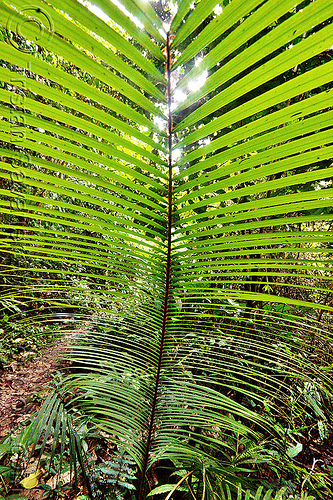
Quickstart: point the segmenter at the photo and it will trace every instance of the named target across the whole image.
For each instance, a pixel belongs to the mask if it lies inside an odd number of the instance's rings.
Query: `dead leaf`
[[[31,474],[27,477],[23,479],[20,483],[25,489],[30,489],[35,488],[38,484],[38,477],[41,473],[41,471],[40,470],[36,470],[35,472]]]

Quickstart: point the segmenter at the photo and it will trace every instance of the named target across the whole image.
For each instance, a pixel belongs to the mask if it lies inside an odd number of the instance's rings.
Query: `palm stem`
[[[168,32],[166,42],[166,65],[167,87],[168,123],[168,205],[167,228],[167,246],[165,280],[165,290],[163,308],[163,315],[160,344],[153,399],[146,445],[138,498],[144,500],[145,488],[146,490],[145,480],[148,464],[149,456],[154,428],[156,407],[157,407],[159,387],[164,350],[167,323],[168,315],[169,303],[172,259],[171,250],[172,222],[173,220],[173,197],[172,190],[173,186],[172,175],[172,132],[173,126],[171,110],[171,69],[172,63],[170,45],[170,36]]]

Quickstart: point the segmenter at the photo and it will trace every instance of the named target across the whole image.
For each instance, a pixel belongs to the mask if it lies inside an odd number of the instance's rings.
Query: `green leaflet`
[[[228,146],[233,152],[236,149],[229,146],[234,143],[238,151],[249,152],[248,146],[251,146],[259,134],[264,146],[267,135],[263,138],[263,134],[270,134],[271,139],[274,133],[274,139],[283,140],[284,136],[284,128],[290,126],[289,131],[295,130],[296,134],[294,137],[298,136],[299,127],[307,126],[312,121],[302,123],[303,118],[307,117],[306,115],[327,109],[332,104],[333,91],[331,90],[314,96],[306,100],[281,109],[271,114],[263,116],[256,120],[227,133],[221,137],[202,147],[187,154],[185,159],[189,162],[201,157],[215,150]],[[190,175],[201,169],[202,163],[196,164],[187,168],[185,174]],[[207,163],[214,161],[220,156],[214,154]],[[179,163],[184,163],[185,157],[184,160],[180,158]],[[175,178],[184,177],[180,173]],[[291,133],[290,139],[293,137]]]
[[[251,139],[243,144],[228,148],[228,151],[224,151],[200,162],[190,169],[190,174],[200,171],[201,177],[201,181],[203,184],[217,179],[229,173],[236,173],[241,170],[246,170],[248,166],[262,164],[295,154],[299,154],[312,148],[317,144],[322,144],[323,137],[326,137],[329,143],[330,136],[330,132],[317,132],[322,128],[329,127],[331,118],[333,116],[331,112],[321,114],[321,119],[309,119],[289,125],[279,130],[275,130],[255,139]],[[183,184],[182,188],[187,189],[195,185],[195,180]],[[216,169],[202,176],[204,171],[208,171],[212,166]],[[263,150],[266,146],[271,148],[273,143],[275,149]],[[307,135],[306,139],[301,139],[302,135]],[[235,165],[230,160],[238,160]],[[285,138],[290,142],[283,144]],[[251,153],[256,156],[251,158]],[[242,161],[237,159],[241,157]]]
[[[113,50],[105,51],[105,44],[101,43],[92,36],[87,34],[84,30],[80,29],[75,25],[53,10],[51,14],[52,18],[52,22],[56,24],[63,35],[70,40],[75,43],[76,46],[80,46],[103,60],[119,72],[136,83],[152,95],[163,100],[163,95],[144,77],[137,71],[134,70],[114,54]],[[130,49],[130,45],[125,42],[114,30],[108,29],[106,34],[111,36],[111,40],[108,35],[107,39],[117,50],[122,49],[125,55],[138,64],[140,69],[154,74],[158,81],[164,81],[161,75],[152,64],[149,64],[145,58],[136,50]],[[89,29],[91,29],[90,23],[91,19],[88,13],[88,9],[81,8],[77,5],[78,9],[73,11],[69,8],[70,5],[59,2],[56,7],[63,8],[69,15],[71,14],[80,19],[81,23],[85,28],[84,20],[87,20]],[[20,0],[14,0],[13,4],[19,9],[26,5]],[[43,9],[44,4],[41,2],[35,2],[35,8]],[[100,21],[98,27],[104,24]],[[100,29],[97,30],[100,37]]]
[[[88,105],[83,105],[71,98],[64,97],[58,92],[52,89],[47,91],[48,99],[52,96],[55,103],[57,97],[61,96],[62,102],[74,108],[74,112],[78,111],[85,114],[85,118],[78,118],[73,116],[69,111],[68,107],[62,110],[40,103],[36,104],[33,100],[33,111],[48,117],[58,118],[59,121],[65,123],[69,121],[78,125],[78,128],[85,130],[98,137],[104,133],[98,128],[102,125],[105,128],[105,124],[114,126],[114,130],[120,130],[131,136],[138,138],[139,141],[147,143],[154,147],[154,143],[137,130],[131,127],[126,126],[123,122],[114,117],[111,118],[104,113],[97,109],[93,109]],[[128,140],[116,135],[112,132],[106,133],[105,139],[107,136],[110,142],[114,143],[138,154],[141,154],[159,163],[164,163],[155,155],[151,153],[141,146],[134,145]],[[18,126],[24,122],[28,123],[33,121],[33,116],[25,116],[20,118],[18,114],[7,109],[2,111],[4,117],[15,120]],[[14,99],[12,93],[1,90],[1,97],[4,102],[9,102]],[[42,122],[41,119],[41,124],[47,129],[51,130],[57,127],[54,123]],[[31,101],[29,99],[24,99],[25,111],[29,109]],[[18,105],[23,103],[22,98],[19,94],[14,100]],[[93,124],[86,119],[94,114],[94,118],[97,123]],[[76,135],[71,131],[65,131],[67,135]],[[37,88],[32,85],[31,90],[41,90]],[[95,148],[101,147],[98,143],[94,143]],[[69,116],[64,113],[68,112]]]
[[[66,40],[59,37],[51,37],[49,44],[49,49],[59,56],[68,59],[71,63],[76,65],[82,70],[97,77],[103,82],[108,84],[116,91],[121,93],[134,102],[143,107],[151,112],[156,112],[155,106],[139,92],[124,80],[120,78],[91,58],[83,52],[78,50]],[[9,20],[18,25],[24,24],[24,17],[13,12],[9,12],[3,21],[8,24]],[[34,23],[28,23],[27,35],[31,40],[38,39],[39,30]]]
[[[301,63],[321,52],[327,49],[333,40],[333,31],[331,25],[323,29],[324,33],[317,33],[281,54],[272,60],[262,65],[251,73],[238,81],[235,86],[228,87],[225,91],[211,99],[205,104],[199,108],[197,112],[193,112],[190,117],[177,126],[176,130],[183,129],[209,115],[218,109],[226,105],[235,100],[245,93],[251,92],[256,88],[286,71],[292,69],[298,61]],[[211,80],[209,79],[200,93],[202,95],[197,95],[197,101],[203,95],[215,89],[221,82],[216,72],[214,78],[217,84],[213,83],[210,87]],[[233,74],[229,74],[230,78],[232,78]]]
[[[274,75],[269,73],[270,68],[274,69],[274,64],[279,65],[275,70],[281,70],[280,60],[288,64],[288,49],[293,49],[292,42],[285,50],[283,54],[278,55],[274,59],[274,51],[295,39],[297,45],[299,35],[326,19],[330,8],[327,3],[319,0],[316,4],[302,10],[274,29],[252,45],[245,51],[235,56],[237,64],[233,58],[214,73],[206,82],[199,93],[194,93],[192,98],[197,100],[218,86],[222,85],[242,70],[251,69],[254,64],[268,56],[273,56],[270,63],[264,63],[260,70],[266,72],[266,80],[272,79]],[[245,41],[239,34],[237,29],[207,55],[207,57],[182,80],[180,88],[184,87],[189,80],[195,80],[196,76],[204,70],[211,69],[214,65],[228,56]],[[245,23],[239,26],[249,39],[260,32],[263,27],[261,23],[266,22],[268,26],[282,14],[288,12],[288,8],[292,7],[292,2],[279,4],[279,15],[273,8],[268,2],[252,16],[247,19]],[[191,98],[185,101],[175,112],[191,104]],[[252,80],[256,83],[256,75],[260,71],[255,71],[251,76]],[[307,57],[306,47],[302,46],[302,56]],[[251,29],[246,29],[249,24]],[[276,2],[274,7],[278,8]],[[300,65],[302,60],[298,59]],[[233,39],[235,38],[236,48]],[[227,28],[223,22],[223,27]]]
[[[192,5],[194,3],[190,0],[179,0],[178,3],[177,7],[178,7],[176,14],[173,18],[172,21],[170,28],[170,33],[174,33],[177,28],[179,28],[179,25],[184,22],[184,18],[188,12],[191,7],[191,3]]]
[[[193,67],[180,83],[180,88],[184,88],[189,81],[197,78],[202,71],[211,69],[217,63],[232,53],[244,43],[249,40],[262,29],[267,27],[277,19],[282,12],[286,12],[288,4],[286,2],[279,4],[272,0],[265,3],[261,3],[260,7],[250,16],[243,20],[228,36],[228,43],[222,42],[218,43],[216,47],[212,48],[198,64]],[[213,20],[220,30],[220,34],[226,31],[227,26],[232,26],[235,15],[236,14],[230,3],[223,11],[223,15]],[[186,48],[184,52],[189,52],[189,56],[196,54],[196,50],[193,50],[191,46],[196,44],[192,43]],[[211,41],[211,35],[206,27],[208,38],[206,45]],[[242,4],[239,8],[246,8],[245,12],[250,12],[246,4]]]
[[[241,18],[251,11],[261,3],[260,0],[254,0],[245,3],[240,0],[237,2],[233,1],[233,3],[226,6],[223,10],[223,15],[218,16],[203,29],[195,39],[195,40],[190,43],[182,53],[180,57],[177,59],[176,66],[183,64],[209,44],[229,28]],[[193,70],[188,73],[188,74],[183,80],[179,88],[183,87],[185,82],[192,78],[193,78]]]
[[[176,47],[192,33],[202,22],[212,11],[216,4],[214,0],[208,0],[204,2],[199,2],[197,8],[191,14],[187,20],[179,29],[175,35],[172,46]],[[187,6],[187,2],[185,5]]]
[[[75,19],[80,19],[81,23],[95,33],[102,37],[125,55],[134,62],[147,73],[152,75],[159,81],[165,81],[161,74],[154,65],[142,55],[140,51],[136,49],[113,29],[108,24],[108,26],[89,10],[76,2],[62,2],[57,3],[57,6],[63,6],[64,12],[68,12]],[[161,53],[155,45],[146,35],[143,43],[144,47],[148,46],[159,59],[164,59]],[[118,9],[114,14],[118,23],[121,13]],[[137,31],[133,31],[133,35],[138,35]],[[109,7],[113,8],[110,4]]]

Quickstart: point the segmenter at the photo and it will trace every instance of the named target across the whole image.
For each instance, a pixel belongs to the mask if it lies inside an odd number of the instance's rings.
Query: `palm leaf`
[[[49,320],[50,314],[75,309],[85,331],[71,348],[70,356],[81,369],[64,379],[64,388],[77,388],[75,403],[111,435],[122,451],[132,457],[139,468],[137,498],[143,499],[151,487],[146,480],[149,469],[163,459],[190,468],[220,462],[229,481],[240,482],[231,450],[240,436],[256,444],[283,434],[275,424],[277,414],[287,422],[293,415],[326,418],[321,408],[331,386],[326,350],[331,335],[321,316],[330,312],[332,189],[332,101],[330,52],[333,42],[330,2],[231,1],[217,10],[215,1],[177,2],[178,10],[173,20],[142,1],[80,3],[75,0],[44,3],[39,0],[29,9],[22,0],[2,2],[1,79],[1,198],[2,297],[24,301],[33,321]],[[31,436],[47,440],[56,411],[52,397]],[[48,303],[44,318],[33,314],[37,302]],[[176,102],[177,91],[183,92],[183,102]],[[172,21],[168,34],[162,21]],[[181,155],[177,162],[172,160],[173,150]],[[55,433],[61,435],[60,424],[54,424]]]

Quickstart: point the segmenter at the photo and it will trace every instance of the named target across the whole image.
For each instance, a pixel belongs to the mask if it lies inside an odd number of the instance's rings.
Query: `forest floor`
[[[54,342],[40,354],[30,361],[14,360],[6,366],[5,370],[0,371],[0,441],[24,422],[26,422],[41,406],[46,396],[50,391],[52,386],[53,374],[58,370],[63,370],[69,366],[70,362],[63,359],[64,349],[64,339]],[[10,489],[10,493],[25,495],[28,500],[38,500],[45,499],[45,491],[34,488],[30,490],[14,486]],[[35,471],[30,471],[31,465],[25,475]],[[33,469],[36,464],[32,464]]]
[[[16,357],[0,371],[0,441],[10,434],[15,434],[15,430],[30,419],[40,408],[53,386],[54,375],[58,372],[68,372],[72,363],[64,358],[65,353],[75,340],[78,334],[85,330],[82,326],[69,335],[56,339],[32,358]],[[0,499],[4,493],[21,495],[29,500],[46,500],[46,491],[38,488],[26,489],[16,483],[12,484],[7,482],[5,486],[8,491],[4,492],[2,488],[5,485],[0,483]],[[33,458],[25,465],[24,476],[34,473],[38,466],[38,460]],[[63,500],[72,500],[77,498],[78,493],[71,489],[63,492]],[[86,489],[79,477],[79,483],[81,494]],[[53,477],[45,483],[54,487],[55,478]],[[43,473],[39,478],[39,483],[44,483]],[[70,484],[70,474],[66,473],[68,477],[65,483]]]
[[[57,370],[65,368],[69,363],[60,358],[64,351],[63,342],[58,341],[51,345],[42,353],[29,362],[23,363],[15,360],[10,363],[4,371],[0,371],[0,440],[7,435],[18,425],[29,418],[33,412],[39,408],[43,399],[39,395],[48,393],[50,389],[49,383],[52,381],[52,374]]]
[[[16,427],[27,421],[41,406],[45,398],[52,388],[53,374],[58,371],[69,371],[71,362],[64,359],[63,355],[67,347],[75,341],[75,337],[66,337],[55,341],[32,359],[28,360],[21,359],[13,360],[6,366],[4,370],[0,370],[0,441],[10,433],[14,431]],[[319,438],[305,439],[303,443],[303,450],[294,460],[295,465],[308,473],[308,481],[317,473],[326,475],[332,479],[333,473],[333,436],[332,427],[328,426],[328,436],[323,441]],[[29,500],[40,500],[45,499],[45,491],[35,488],[30,490],[21,488],[17,485],[10,489],[10,493],[23,494]],[[262,464],[258,471],[258,479],[272,481],[278,479],[270,468]],[[71,489],[63,492],[65,500],[75,500],[78,494]],[[25,472],[25,476],[33,471],[33,467],[37,468],[37,460]],[[80,493],[86,493],[82,478],[79,485]],[[324,495],[320,498],[333,500],[331,496]],[[49,480],[47,484],[51,484],[53,480]],[[78,331],[82,332],[82,327]]]

